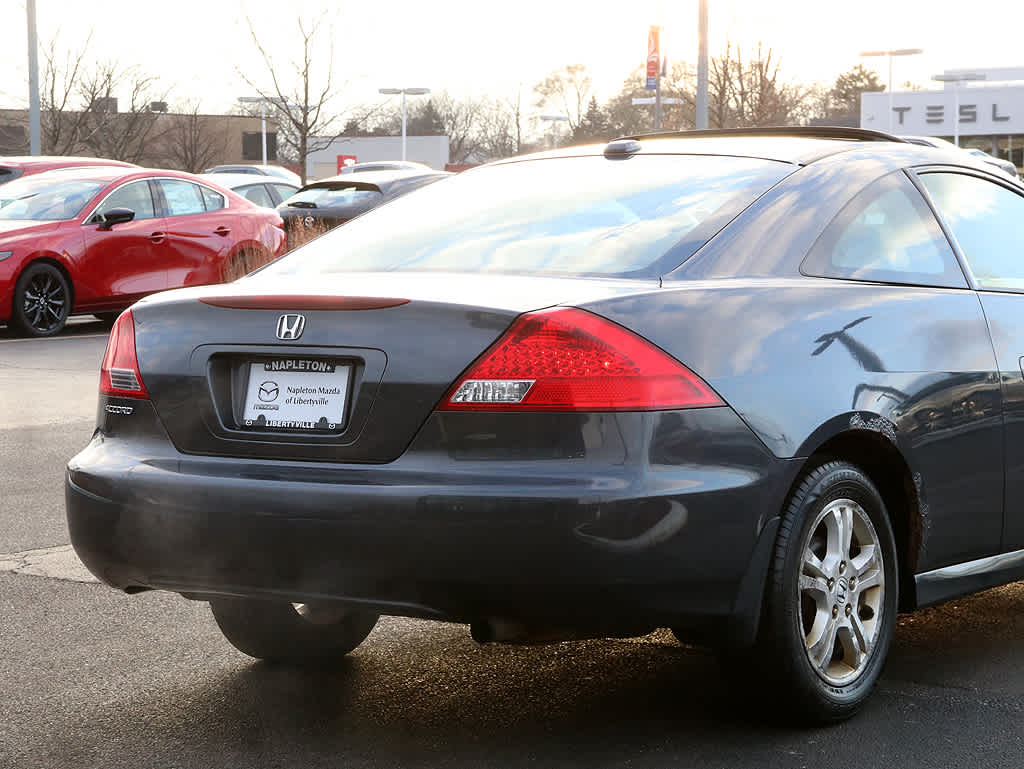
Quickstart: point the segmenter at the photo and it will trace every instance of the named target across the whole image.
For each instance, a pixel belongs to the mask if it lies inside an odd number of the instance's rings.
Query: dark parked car
[[[381,613],[469,623],[479,641],[517,642],[642,634],[660,626],[718,650],[745,697],[766,689],[772,710],[787,706],[810,721],[837,721],[855,712],[869,695],[886,659],[898,613],[1024,577],[1024,187],[966,158],[858,129],[783,129],[637,137],[487,165],[383,206],[232,285],[164,293],[141,301],[116,322],[103,365],[98,430],[67,468],[70,537],[83,562],[104,582],[129,592],[158,588],[208,602],[230,643],[258,658],[299,661],[342,655],[360,645]]]
[[[282,252],[284,244],[283,224],[275,211],[259,208],[233,193],[190,174],[134,168],[89,167],[55,170],[30,176],[0,186],[0,320],[33,337],[58,334],[71,314],[93,314],[108,320],[142,296],[169,288],[214,283],[241,275]]]
[[[340,175],[309,184],[277,207],[284,221],[290,246],[294,247],[383,203],[452,175],[452,173],[429,170],[400,169],[369,171]]]
[[[0,185],[21,177],[57,169],[97,166],[131,168],[138,168],[135,164],[114,160],[84,157],[66,156],[0,156]]]

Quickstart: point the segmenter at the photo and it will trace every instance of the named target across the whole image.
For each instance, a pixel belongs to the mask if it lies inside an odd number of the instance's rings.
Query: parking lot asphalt
[[[1020,767],[1024,700],[1024,585],[1019,583],[901,618],[887,669],[867,709],[851,721],[832,728],[807,730],[781,725],[741,687],[727,685],[710,651],[679,646],[666,630],[638,639],[602,640],[531,647],[475,644],[464,626],[385,618],[366,642],[332,670],[295,670],[252,662],[224,642],[205,605],[160,592],[127,597],[101,585],[0,571],[0,767],[485,767]],[[0,555],[67,544],[61,487],[63,465],[90,437],[105,330],[101,324],[79,323],[55,340],[19,340],[0,329]]]

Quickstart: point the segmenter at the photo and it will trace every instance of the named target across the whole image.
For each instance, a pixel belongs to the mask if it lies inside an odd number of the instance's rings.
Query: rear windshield
[[[437,182],[375,209],[317,239],[268,267],[264,274],[310,274],[375,271],[425,271],[655,277],[679,265],[756,198],[796,168],[790,164],[760,159],[714,156],[638,155],[623,161],[591,156],[532,160],[482,168]]]
[[[314,187],[296,193],[286,201],[287,205],[299,205],[303,207],[316,207],[320,208],[344,205],[348,205],[379,198],[381,194],[380,191],[341,185]]]
[[[92,199],[110,181],[102,181],[82,179],[70,179],[63,175],[52,172],[21,178],[0,187],[0,220],[65,220],[75,218]]]

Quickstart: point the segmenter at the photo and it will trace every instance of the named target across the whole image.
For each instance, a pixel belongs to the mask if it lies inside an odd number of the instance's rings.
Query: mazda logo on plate
[[[315,218],[311,215],[307,215],[303,220],[304,224],[307,228],[312,227],[315,223]]]
[[[304,329],[305,319],[303,315],[295,314],[280,315],[277,325],[276,334],[278,339],[285,340],[295,340],[301,337]]]
[[[259,399],[264,402],[272,402],[279,396],[279,388],[276,382],[270,381],[266,381],[260,385],[258,393]]]

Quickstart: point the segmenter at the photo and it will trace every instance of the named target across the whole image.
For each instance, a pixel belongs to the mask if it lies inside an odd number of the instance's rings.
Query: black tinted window
[[[814,246],[801,267],[803,274],[825,277],[905,284],[950,287],[966,287],[967,283],[951,248],[929,208],[918,191],[902,172],[895,172],[873,183],[850,202],[828,226]]]
[[[655,277],[676,267],[757,197],[795,169],[794,165],[758,159],[714,156],[637,155],[627,160],[612,160],[599,156],[553,158],[490,166],[439,181],[385,204],[297,250],[302,256],[286,257],[267,270],[267,274],[361,271],[434,271]],[[292,205],[306,192],[289,200]]]
[[[921,174],[921,179],[953,234],[979,286],[990,289],[1024,289],[1024,197],[996,183],[966,174],[946,173]]]

